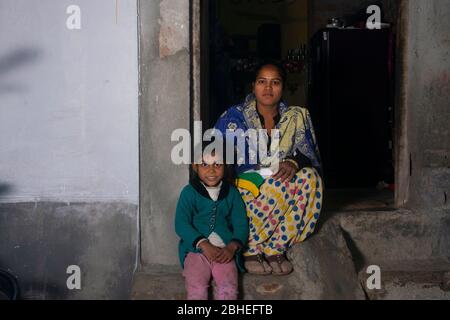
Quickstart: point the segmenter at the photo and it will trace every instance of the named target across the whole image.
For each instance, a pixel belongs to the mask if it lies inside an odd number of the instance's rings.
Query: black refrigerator
[[[308,82],[308,104],[315,128],[323,165],[323,178],[326,186],[332,188],[371,188],[376,186],[379,181],[393,180],[392,150],[393,108],[392,90],[393,60],[391,35],[389,29],[376,30],[360,29],[323,29],[316,33],[310,42],[310,64]]]

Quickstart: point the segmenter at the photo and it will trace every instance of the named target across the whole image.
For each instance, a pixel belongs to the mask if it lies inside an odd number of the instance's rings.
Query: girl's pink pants
[[[208,300],[208,289],[210,285],[211,277],[215,280],[215,287],[214,298],[217,300],[236,300],[238,292],[238,274],[236,265],[234,259],[228,263],[224,264],[220,264],[215,262],[209,262],[207,258],[202,254],[198,253],[189,253],[185,258],[183,275],[185,279],[187,295],[188,300]]]

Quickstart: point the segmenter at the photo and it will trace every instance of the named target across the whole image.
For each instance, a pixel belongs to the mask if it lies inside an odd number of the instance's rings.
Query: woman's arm
[[[312,167],[312,163],[310,159],[304,155],[299,151],[298,150],[295,156],[292,156],[286,158],[296,162],[298,167],[298,170],[300,170],[306,167]]]

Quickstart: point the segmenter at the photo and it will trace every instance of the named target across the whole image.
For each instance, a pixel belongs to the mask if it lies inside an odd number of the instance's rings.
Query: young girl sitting
[[[181,238],[179,245],[180,262],[184,269],[183,274],[186,282],[187,298],[191,300],[207,300],[211,277],[215,280],[216,287],[214,298],[218,300],[237,300],[238,288],[238,269],[244,271],[240,257],[241,251],[248,241],[248,224],[245,206],[237,189],[224,179],[225,167],[222,155],[216,152],[211,154],[203,154],[202,163],[192,165],[195,173],[194,177],[182,191],[177,205],[175,221],[176,234]]]

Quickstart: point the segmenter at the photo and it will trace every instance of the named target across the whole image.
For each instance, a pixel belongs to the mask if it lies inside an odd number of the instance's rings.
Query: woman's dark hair
[[[266,60],[258,64],[254,72],[253,81],[251,82],[255,82],[260,72],[264,67],[269,65],[275,67],[277,70],[282,80],[284,86],[287,77],[287,73],[285,69],[282,64],[274,60]]]

